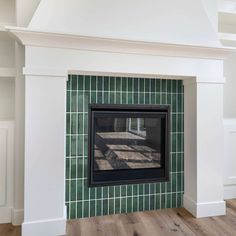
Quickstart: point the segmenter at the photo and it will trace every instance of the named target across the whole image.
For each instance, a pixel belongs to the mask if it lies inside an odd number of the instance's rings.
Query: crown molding
[[[97,51],[117,53],[140,54],[146,55],[161,56],[180,57],[191,58],[214,59],[222,60],[226,58],[230,53],[236,52],[236,49],[229,48],[225,47],[210,47],[174,44],[170,44],[158,42],[152,42],[132,41],[119,39],[105,38],[86,36],[76,35],[65,33],[49,32],[36,30],[32,30],[27,28],[7,26],[6,29],[16,40],[20,41],[23,45],[28,46],[33,46],[55,48],[69,49],[82,50]]]

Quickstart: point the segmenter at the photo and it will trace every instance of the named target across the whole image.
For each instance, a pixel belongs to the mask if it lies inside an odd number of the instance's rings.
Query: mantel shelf
[[[14,78],[16,75],[16,69],[12,67],[0,67],[0,79],[3,78]]]
[[[228,47],[235,48],[236,46],[236,34],[230,33],[226,33],[220,32],[219,34],[219,38],[223,45]]]

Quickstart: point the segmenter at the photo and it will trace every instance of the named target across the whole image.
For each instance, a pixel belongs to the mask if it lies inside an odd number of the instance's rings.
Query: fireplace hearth
[[[168,161],[169,163],[169,129],[170,111],[169,106],[153,105],[135,105],[91,104],[89,107],[89,121],[90,123],[88,152],[89,154],[89,186],[118,185],[132,183],[139,183],[167,181],[169,178]]]

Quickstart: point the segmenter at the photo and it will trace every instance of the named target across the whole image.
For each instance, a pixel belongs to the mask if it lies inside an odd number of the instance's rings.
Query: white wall
[[[24,27],[28,26],[29,23],[38,5],[41,0],[16,0],[16,18],[17,26],[21,26]]]
[[[13,24],[15,21],[15,0],[0,0],[0,24],[3,23],[9,24]]]
[[[15,105],[15,83],[13,78],[0,78],[0,120],[13,120],[14,118],[15,108],[14,103]]]

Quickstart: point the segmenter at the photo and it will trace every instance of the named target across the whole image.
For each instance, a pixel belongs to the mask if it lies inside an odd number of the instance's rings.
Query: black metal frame
[[[95,186],[118,185],[143,183],[160,182],[169,181],[169,156],[170,134],[170,106],[166,105],[145,105],[107,104],[89,104],[88,115],[88,123],[89,121],[88,130],[88,186],[92,187]],[[115,112],[117,117],[121,113],[127,113],[130,115],[127,117],[132,117],[131,114],[134,114],[134,117],[137,117],[137,113],[150,114],[155,114],[155,116],[161,115],[162,117],[165,116],[165,125],[162,125],[162,127],[165,131],[165,143],[163,143],[164,147],[164,156],[166,157],[161,159],[162,163],[161,164],[162,168],[150,168],[134,169],[118,170],[94,171],[94,154],[93,156],[94,138],[95,133],[94,130],[94,114],[97,113],[106,113],[110,114]],[[145,174],[145,178],[138,178],[143,176]],[[124,176],[129,176],[129,179],[128,179]],[[99,174],[95,175],[97,171]]]

